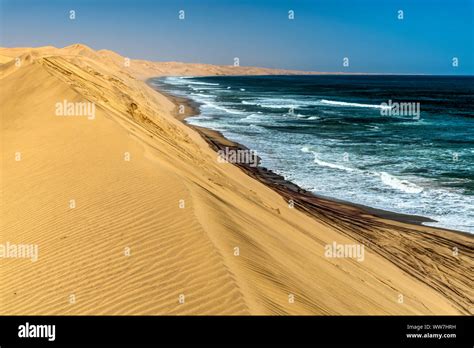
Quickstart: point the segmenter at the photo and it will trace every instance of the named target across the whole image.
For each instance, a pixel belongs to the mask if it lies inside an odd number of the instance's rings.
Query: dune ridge
[[[265,185],[234,165],[217,162],[215,153],[199,133],[183,124],[175,117],[177,106],[171,99],[151,89],[143,80],[162,75],[275,74],[299,72],[260,68],[213,66],[204,64],[168,63],[128,60],[109,50],[95,51],[84,45],[77,44],[62,48],[0,48],[2,158],[1,163],[0,243],[33,243],[39,246],[39,260],[1,258],[0,314],[421,314],[472,314],[473,293],[469,285],[473,240],[469,235],[360,216],[349,208],[330,203],[332,213],[320,202],[313,202],[315,212],[306,207],[290,208],[284,193]],[[95,119],[55,116],[55,104],[64,100],[95,103]],[[334,242],[342,244],[364,243],[368,241],[363,262],[348,258],[326,258],[323,247]],[[458,246],[459,255],[453,257],[452,246]],[[381,221],[384,227],[374,228],[374,221]],[[21,153],[21,161],[15,161],[15,153]]]

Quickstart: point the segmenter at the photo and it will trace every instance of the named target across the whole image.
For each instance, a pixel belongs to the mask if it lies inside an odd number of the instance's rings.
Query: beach
[[[186,118],[196,114],[198,107],[188,100],[171,96],[150,87],[146,81],[157,76],[184,76],[298,74],[303,72],[260,68],[128,60],[113,51],[95,51],[84,45],[74,45],[63,48],[0,48],[0,63],[2,127],[1,228],[0,242],[38,245],[37,259],[2,258],[0,293],[0,314],[93,314],[172,315],[183,314],[268,315],[459,314],[472,314],[473,292],[469,277],[473,264],[473,236],[469,234],[421,225],[423,218],[377,210],[315,196],[265,168],[218,162],[216,151],[226,147],[245,149],[242,145],[228,140],[218,132],[186,124]],[[335,244],[364,246],[364,258],[327,256],[327,247]],[[93,107],[78,116],[57,115],[56,105],[68,103],[92,103]]]
[[[474,80],[467,77],[407,76],[302,75],[296,76],[281,75],[277,76],[228,76],[151,78],[149,84],[161,91],[188,98],[199,105],[200,113],[186,122],[190,125],[217,130],[229,139],[244,145],[259,154],[260,164],[303,188],[320,196],[358,204],[411,216],[425,217],[424,225],[473,233],[474,229],[472,171],[474,137],[469,131],[474,125],[472,121],[474,115],[468,108],[468,96],[474,93]],[[404,103],[411,100],[420,102]]]

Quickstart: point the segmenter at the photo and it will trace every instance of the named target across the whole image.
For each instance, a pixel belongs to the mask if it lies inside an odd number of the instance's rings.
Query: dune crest
[[[0,314],[468,314],[473,296],[466,275],[472,264],[472,256],[464,252],[474,245],[469,236],[422,227],[417,228],[396,223],[373,245],[366,245],[364,260],[327,257],[325,247],[334,243],[348,245],[362,242],[353,237],[346,221],[318,219],[300,210],[291,208],[282,196],[233,165],[218,162],[216,154],[199,134],[175,118],[176,106],[170,99],[152,89],[141,80],[149,77],[167,75],[275,74],[299,72],[248,67],[215,66],[203,64],[167,63],[130,60],[108,50],[95,51],[83,45],[73,45],[63,48],[0,48],[3,63],[0,67],[2,132],[1,225],[0,243],[31,243],[39,246],[39,260],[1,258]],[[55,115],[55,105],[64,101],[95,103],[95,118],[61,116]],[[452,237],[461,247],[459,256],[453,257],[449,244],[419,244],[418,239],[425,232],[434,240]],[[406,236],[412,244],[395,246],[393,235],[403,235],[405,228],[413,232]],[[416,254],[411,260],[394,257],[394,247],[404,256],[412,245]],[[20,57],[20,67],[15,64],[15,57]]]

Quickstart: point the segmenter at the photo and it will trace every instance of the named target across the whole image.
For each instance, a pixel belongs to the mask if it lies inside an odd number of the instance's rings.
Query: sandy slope
[[[20,68],[6,58],[0,67],[1,145],[1,171],[0,242],[39,244],[39,258],[36,263],[26,259],[0,259],[0,314],[375,314],[454,314],[471,312],[472,295],[465,270],[473,266],[472,256],[463,252],[455,259],[446,244],[433,244],[434,251],[459,267],[448,270],[437,266],[438,273],[429,271],[425,276],[436,278],[444,286],[433,286],[400,267],[398,260],[367,246],[364,260],[324,258],[324,246],[333,242],[351,244],[356,243],[338,222],[330,223],[289,207],[286,201],[273,190],[245,174],[238,167],[217,162],[215,154],[198,134],[174,118],[175,104],[151,89],[139,79],[166,74],[261,74],[286,72],[255,68],[218,67],[200,64],[160,63],[132,60],[130,67],[123,64],[124,58],[110,51],[94,51],[81,44],[61,49],[50,47],[35,49],[0,49],[0,56],[23,59]],[[95,102],[97,115],[93,121],[81,116],[55,117],[55,104],[64,100]],[[404,261],[424,264],[412,266],[428,270],[433,263],[443,265],[446,261],[430,259],[430,249],[421,250],[424,257]],[[448,232],[441,232],[461,245],[472,245],[472,238]],[[402,255],[408,248],[390,244],[395,238],[386,237],[375,247],[398,247]],[[15,161],[15,152],[22,152],[22,161]],[[387,235],[399,233],[395,224]],[[70,199],[76,200],[76,208],[69,208]],[[130,153],[130,161],[124,161],[124,152]],[[404,303],[398,303],[399,294],[404,294]],[[455,295],[446,296],[448,285]],[[296,297],[293,304],[288,300],[290,293]],[[131,248],[130,256],[125,255],[124,248]],[[69,303],[73,293],[76,303]],[[234,256],[235,246],[241,254]],[[178,301],[183,293],[184,303]]]

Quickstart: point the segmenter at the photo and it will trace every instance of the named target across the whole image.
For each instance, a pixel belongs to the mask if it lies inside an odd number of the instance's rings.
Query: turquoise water
[[[317,194],[402,213],[426,216],[437,221],[429,224],[474,233],[474,77],[412,76],[248,76],[246,77],[162,78],[152,80],[152,84],[171,93],[188,97],[199,103],[201,115],[188,119],[189,123],[221,131],[225,136],[255,150],[262,159],[262,165],[280,174],[304,188]],[[404,107],[396,103],[408,103]]]

